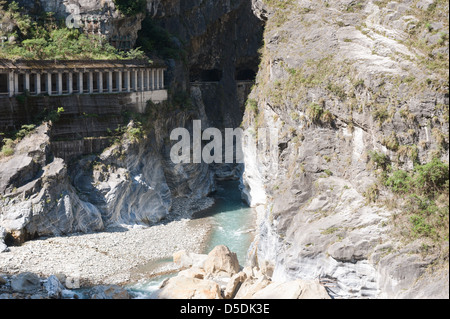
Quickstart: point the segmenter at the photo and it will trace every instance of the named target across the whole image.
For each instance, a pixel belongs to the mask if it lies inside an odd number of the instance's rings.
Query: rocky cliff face
[[[167,218],[188,217],[194,210],[206,208],[194,202],[209,195],[214,189],[213,173],[206,164],[186,164],[174,165],[170,160],[170,148],[165,144],[170,127],[183,127],[188,125],[185,114],[177,114],[167,120],[154,121],[153,131],[147,135],[142,132],[134,134],[135,130],[140,130],[135,123],[131,121],[124,136],[99,155],[86,156],[81,159],[67,163],[53,155],[49,136],[51,128],[46,124],[42,125],[16,145],[14,155],[1,159],[0,182],[1,201],[0,206],[1,217],[0,224],[7,233],[3,237],[7,244],[17,244],[41,236],[56,236],[79,232],[100,231],[111,225],[150,225]]]
[[[408,1],[399,3],[386,1],[290,1],[281,3],[255,0],[253,6],[256,15],[266,21],[263,54],[256,86],[251,94],[244,122],[251,137],[260,128],[278,130],[279,144],[278,170],[274,169],[268,140],[261,141],[258,149],[245,145],[246,167],[243,180],[245,198],[259,210],[259,236],[254,246],[254,262],[277,280],[310,279],[321,278],[333,297],[390,297],[448,297],[448,266],[439,266],[439,253],[423,254],[424,243],[420,241],[402,242],[396,237],[395,218],[399,212],[382,205],[372,204],[367,199],[378,182],[376,168],[369,155],[374,151],[390,158],[394,167],[411,169],[414,163],[426,163],[436,156],[448,162],[448,3],[441,1]],[[445,261],[448,256],[448,241],[442,248]]]
[[[187,54],[185,61],[171,61],[172,89],[192,90],[192,97],[195,103],[205,105],[204,114],[205,124],[220,128],[225,127],[238,127],[242,120],[243,113],[242,106],[239,102],[239,92],[236,80],[252,80],[258,69],[259,59],[258,50],[262,44],[263,23],[253,15],[250,1],[239,0],[199,1],[165,0],[167,1],[148,1],[151,16],[155,22],[173,35],[173,41],[184,48]],[[212,85],[200,85],[205,82],[213,82]],[[195,81],[197,85],[191,86]]]

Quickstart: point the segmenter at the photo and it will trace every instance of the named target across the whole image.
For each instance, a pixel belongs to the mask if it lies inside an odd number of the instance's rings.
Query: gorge
[[[150,0],[129,14],[120,11],[114,0],[24,1],[18,1],[31,15],[48,11],[65,19],[71,6],[78,7],[84,33],[104,35],[110,44],[121,49],[141,46],[152,61],[164,61],[167,97],[150,102],[118,92],[64,96],[0,95],[0,116],[2,152],[0,159],[0,252],[0,271],[11,281],[11,276],[32,271],[45,278],[62,272],[66,278],[76,272],[85,286],[125,284],[172,270],[167,261],[179,250],[202,254],[223,243],[223,239],[204,245],[212,229],[207,223],[195,224],[197,218],[221,212],[221,202],[212,199],[224,180],[240,190],[244,201],[254,209],[255,229],[249,252],[245,263],[239,250],[241,266],[247,266],[246,276],[256,278],[249,286],[242,278],[241,296],[245,295],[243,287],[288,283],[300,280],[318,282],[330,298],[448,298],[448,54],[448,2],[437,0],[380,1],[236,0]],[[253,140],[243,140],[244,164],[174,163],[171,159],[171,132],[178,127],[193,133],[195,120],[201,120],[202,128],[242,128]],[[258,133],[259,129],[278,132],[277,158],[274,162],[269,138]],[[233,229],[242,216],[226,216]],[[7,133],[21,131],[23,136],[13,141]],[[65,262],[79,259],[74,270]],[[33,264],[36,257],[47,261],[41,265]],[[162,260],[165,269],[151,266]],[[228,202],[240,205],[239,198]],[[257,140],[258,148],[250,147]]]

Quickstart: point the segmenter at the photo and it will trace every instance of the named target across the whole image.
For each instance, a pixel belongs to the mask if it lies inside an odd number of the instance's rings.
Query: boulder
[[[269,285],[263,289],[255,293],[252,298],[255,299],[289,299],[287,300],[296,299],[331,299],[326,290],[318,281],[311,281],[297,280],[293,281],[284,283],[273,283]]]
[[[46,287],[48,297],[52,299],[57,299],[61,298],[62,292],[64,289],[64,287],[56,276],[52,275],[47,280],[44,285],[45,289]]]
[[[191,268],[189,267],[203,268],[205,262],[208,257],[208,255],[190,253],[184,250],[183,250],[173,254],[173,260],[175,264],[184,269]]]
[[[228,277],[232,277],[240,271],[240,267],[238,259],[236,254],[230,251],[228,247],[222,245],[215,248],[210,252],[204,264],[204,268],[207,274],[209,274],[215,277],[219,276]]]
[[[8,252],[9,250],[9,249],[5,243],[3,242],[5,241],[0,240],[0,253]]]
[[[182,276],[178,276],[168,280],[163,286],[156,294],[156,299],[206,299],[211,300],[218,299],[222,299],[221,292],[219,285],[213,281],[208,280],[204,280]]]
[[[179,275],[180,276],[184,276],[190,278],[200,279],[204,279],[206,274],[204,270],[200,268],[193,267],[193,268],[188,269],[180,272]]]
[[[69,277],[71,276],[67,277],[66,276],[65,283],[66,288],[71,289],[79,289],[81,287],[80,284],[80,279],[77,277]]]
[[[0,167],[0,193],[2,194],[11,192],[14,189],[24,185],[33,179],[37,172],[39,168],[34,161],[32,157],[25,155],[17,155],[8,161],[1,164]]]
[[[6,252],[10,251],[9,250],[7,246],[4,241],[7,232],[6,232],[5,228],[4,228],[0,226],[0,253]]]
[[[250,299],[258,292],[268,286],[271,282],[267,277],[263,276],[257,279],[253,278],[245,280],[241,285],[234,299]]]
[[[6,278],[2,275],[0,273],[0,286],[5,285],[7,282]]]
[[[242,284],[247,278],[247,274],[244,272],[240,272],[232,277],[228,283],[224,292],[224,298],[227,299],[233,299]]]
[[[127,290],[118,286],[98,286],[93,288],[90,295],[91,295],[91,299],[104,300],[108,299],[109,300],[125,300],[130,299],[130,296]]]
[[[36,275],[37,274],[26,272],[28,273],[23,273],[16,276],[12,278],[11,283],[11,287],[14,291],[24,293],[31,293],[35,292],[41,288],[40,278]]]

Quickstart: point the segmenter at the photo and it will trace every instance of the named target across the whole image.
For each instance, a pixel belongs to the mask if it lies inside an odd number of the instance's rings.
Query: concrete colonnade
[[[12,97],[26,92],[30,95],[39,95],[43,94],[54,95],[89,94],[100,93],[98,94],[113,93],[132,92],[164,90],[164,69],[160,68],[131,68],[126,70],[116,69],[88,69],[83,71],[77,70],[36,70],[20,71],[12,70],[7,73],[0,74],[0,94]]]

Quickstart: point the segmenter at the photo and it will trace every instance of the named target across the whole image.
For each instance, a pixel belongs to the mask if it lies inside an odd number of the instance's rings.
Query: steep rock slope
[[[267,1],[253,0],[255,15],[266,21],[263,54],[256,86],[250,96],[244,121],[250,139],[245,143],[246,170],[243,177],[244,194],[249,203],[259,208],[259,234],[253,248],[253,261],[276,280],[321,279],[334,298],[368,298],[448,297],[448,229],[444,227],[447,236],[437,243],[428,239],[405,238],[397,233],[408,224],[402,218],[401,204],[394,208],[372,201],[378,197],[401,203],[381,186],[378,176],[383,174],[378,155],[396,169],[411,170],[414,165],[425,164],[436,158],[448,163],[448,3],[443,1],[405,1],[401,2],[377,1]],[[257,129],[274,130],[278,137],[278,144],[272,146]],[[251,137],[260,138],[258,148],[252,148]],[[441,218],[443,224],[448,223],[448,203],[447,211]],[[274,149],[280,155],[274,158],[271,154]]]

